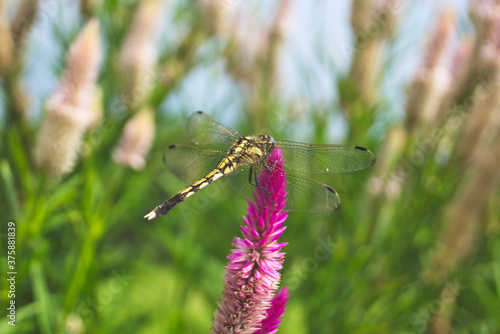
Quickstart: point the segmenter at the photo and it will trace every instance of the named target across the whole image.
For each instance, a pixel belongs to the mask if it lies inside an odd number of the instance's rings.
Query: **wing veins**
[[[219,143],[230,144],[240,137],[238,131],[215,121],[212,117],[200,111],[191,115],[188,119],[186,127],[189,136],[195,144],[214,144]]]
[[[237,130],[231,129],[230,129],[226,126],[220,123],[216,122],[215,122],[214,126],[216,126],[220,129],[222,130],[230,136],[236,140],[237,139],[240,137],[241,137],[238,132]],[[234,133],[230,131],[233,130],[234,132]]]
[[[293,172],[287,171],[286,176],[288,184],[287,190],[289,194],[288,198],[291,199],[290,208],[292,211],[315,212],[321,212],[336,211],[340,209],[341,203],[339,195],[328,185],[311,178]],[[300,208],[301,201],[308,198],[312,205],[316,204],[316,208]]]
[[[359,170],[367,168],[373,165],[375,161],[373,154],[368,150],[361,150],[355,146],[343,145],[314,145],[288,141],[279,140],[278,144],[283,150],[285,157],[285,165],[289,168],[296,171],[315,174],[332,173],[341,173]],[[300,163],[297,159],[288,159],[290,163],[287,163],[287,151],[290,153],[300,157],[300,159],[308,159],[302,161],[309,161],[305,165],[311,166],[309,169],[301,168]]]

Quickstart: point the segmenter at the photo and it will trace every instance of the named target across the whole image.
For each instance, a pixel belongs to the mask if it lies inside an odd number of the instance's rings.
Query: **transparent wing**
[[[286,172],[287,184],[287,203],[285,208],[291,211],[314,213],[320,213],[331,212],[339,210],[341,205],[341,200],[337,193],[329,186],[314,180],[292,172]],[[250,169],[247,167],[241,167],[228,177],[233,188],[239,193],[250,199],[252,194],[256,187],[250,183]],[[262,172],[262,167],[257,165],[257,176]]]
[[[371,166],[375,163],[375,156],[368,150],[362,147],[356,146],[334,145],[314,145],[281,140],[276,142],[283,151],[286,169],[311,174],[340,173],[355,171],[367,168]]]
[[[256,186],[250,183],[249,175],[250,177],[250,170],[249,166],[241,166],[229,176],[230,183],[233,189],[240,194],[248,198],[251,198],[252,193]]]
[[[193,142],[198,145],[219,144],[225,144],[230,145],[234,143],[236,139],[240,138],[239,134],[236,130],[226,126],[217,122],[211,117],[200,111],[194,113],[188,118],[186,127],[188,134]]]
[[[163,158],[165,165],[175,174],[190,184],[204,176],[218,166],[218,165],[227,154],[227,145],[212,145],[200,146],[178,145],[172,145],[165,150]]]
[[[329,186],[312,179],[288,171],[286,174],[287,182],[287,192],[288,192],[286,208],[292,211],[302,212],[317,213],[333,212],[339,210],[341,206],[341,199],[335,190]]]

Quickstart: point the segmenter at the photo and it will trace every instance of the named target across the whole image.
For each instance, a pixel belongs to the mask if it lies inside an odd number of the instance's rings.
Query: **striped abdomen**
[[[236,170],[236,166],[235,159],[224,158],[222,162],[218,166],[218,167],[204,177],[200,179],[181,191],[171,198],[163,203],[159,205],[152,211],[144,217],[150,220],[155,218],[166,214],[174,207],[182,202],[189,197],[213,182],[214,181],[226,175],[230,174]]]

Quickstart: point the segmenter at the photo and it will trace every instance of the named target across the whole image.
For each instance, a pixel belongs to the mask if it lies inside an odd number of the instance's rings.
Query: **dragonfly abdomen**
[[[233,172],[236,168],[232,161],[226,157],[219,165],[218,167],[204,177],[198,180],[178,193],[174,196],[158,206],[148,214],[144,217],[150,220],[160,216],[165,215],[173,208],[184,201],[186,199],[202,189],[216,180],[220,178]]]

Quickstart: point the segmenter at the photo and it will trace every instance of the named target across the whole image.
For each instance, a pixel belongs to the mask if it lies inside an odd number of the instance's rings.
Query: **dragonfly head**
[[[265,134],[261,134],[261,135],[256,136],[256,140],[259,145],[264,152],[264,156],[266,156],[271,153],[274,149],[276,145],[276,142],[274,138],[270,136]]]

